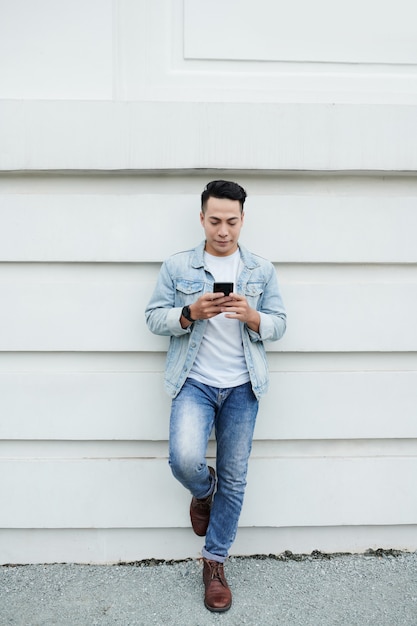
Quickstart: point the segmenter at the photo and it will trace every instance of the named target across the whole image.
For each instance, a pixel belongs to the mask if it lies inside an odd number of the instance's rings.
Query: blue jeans
[[[173,476],[198,499],[204,498],[211,494],[215,487],[214,481],[209,472],[205,458],[209,438],[214,425],[217,445],[216,459],[217,489],[214,496],[206,539],[202,554],[206,558],[223,562],[227,557],[229,548],[235,539],[245,491],[247,470],[258,408],[258,403],[249,382],[236,387],[221,389],[209,386],[189,378],[184,384],[179,394],[172,402],[170,425],[169,460]]]

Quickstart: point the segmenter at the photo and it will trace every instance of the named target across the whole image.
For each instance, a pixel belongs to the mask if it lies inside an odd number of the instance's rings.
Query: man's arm
[[[250,307],[245,297],[241,295],[232,293],[230,296],[231,300],[225,303],[223,307],[221,307],[221,311],[225,313],[225,317],[232,319],[237,319],[247,325],[250,329],[256,333],[259,333],[261,318],[258,311]]]
[[[166,262],[162,265],[154,292],[146,308],[145,312],[146,322],[149,328],[154,334],[179,336],[189,331],[193,323],[186,319],[182,314],[183,306],[175,306],[175,286]],[[192,319],[196,321],[209,319],[217,315],[221,312],[220,305],[229,298],[224,296],[220,293],[207,293],[202,295],[193,303],[189,304]]]
[[[238,319],[248,327],[250,336],[252,341],[274,341],[280,339],[286,331],[286,312],[282,299],[275,270],[272,264],[270,264],[270,270],[267,279],[265,283],[261,301],[261,306],[258,311],[250,307],[244,295],[235,294],[231,294],[231,300],[222,306],[222,311],[226,313],[226,317],[233,319]]]
[[[159,273],[156,286],[149,302],[145,310],[145,316],[147,325],[150,331],[155,334],[167,336],[179,336],[190,331],[186,328],[182,328],[180,321],[182,307],[175,307],[175,287],[167,266],[167,262],[164,262]]]

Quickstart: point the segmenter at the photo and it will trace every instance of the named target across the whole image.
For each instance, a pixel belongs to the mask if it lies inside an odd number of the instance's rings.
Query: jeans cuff
[[[223,563],[226,561],[227,557],[222,556],[210,553],[204,548],[203,548],[201,553],[204,559],[211,560]]]
[[[210,486],[209,490],[206,494],[202,496],[198,496],[198,499],[205,499],[212,495],[214,492],[216,485],[216,480],[210,472],[210,477],[209,475],[210,481]]]

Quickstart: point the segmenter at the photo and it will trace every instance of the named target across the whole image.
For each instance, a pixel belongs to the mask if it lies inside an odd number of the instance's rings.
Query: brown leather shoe
[[[211,507],[213,498],[213,493],[205,499],[198,499],[193,496],[190,506],[190,515],[192,527],[196,535],[205,537],[209,523]],[[215,477],[215,471],[212,467],[208,467],[209,471],[212,476]]]
[[[207,609],[213,612],[224,612],[231,608],[232,600],[232,595],[224,574],[224,568],[223,564],[212,560],[203,559],[204,566],[203,573],[203,579],[205,587],[205,596],[204,603]]]

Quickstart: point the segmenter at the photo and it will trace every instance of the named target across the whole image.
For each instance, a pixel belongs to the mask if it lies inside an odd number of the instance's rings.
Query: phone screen
[[[213,287],[213,291],[214,293],[221,292],[225,294],[226,296],[230,295],[233,291],[234,286],[233,282],[215,282]]]

